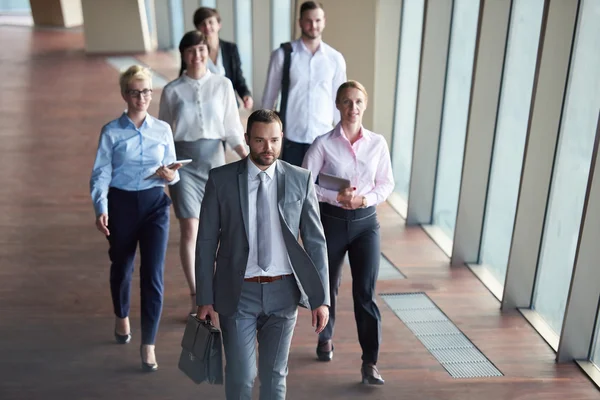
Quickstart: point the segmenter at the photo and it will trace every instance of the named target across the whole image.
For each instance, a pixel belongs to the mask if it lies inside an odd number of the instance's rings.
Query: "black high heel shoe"
[[[151,364],[149,363],[144,362],[142,349],[143,345],[141,345],[140,348],[140,356],[142,360],[141,363],[143,372],[153,372],[157,371],[158,367],[158,364],[156,363]]]
[[[383,385],[385,381],[380,374],[376,366],[372,364],[363,364],[361,368],[362,382],[363,384],[376,385]]]
[[[132,336],[131,333],[124,335],[122,335],[118,334],[115,330],[114,335],[115,339],[118,344],[128,344],[131,340]]]

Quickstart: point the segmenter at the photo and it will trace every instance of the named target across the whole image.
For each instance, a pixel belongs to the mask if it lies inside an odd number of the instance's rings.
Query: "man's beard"
[[[251,152],[250,154],[253,161],[257,164],[263,166],[269,166],[273,164],[277,159],[279,155],[273,152],[271,153],[257,153]],[[264,157],[269,155],[273,155],[271,160],[267,159]]]
[[[320,37],[320,33],[315,35],[303,30],[302,32],[302,36],[306,37],[306,38],[314,40]]]

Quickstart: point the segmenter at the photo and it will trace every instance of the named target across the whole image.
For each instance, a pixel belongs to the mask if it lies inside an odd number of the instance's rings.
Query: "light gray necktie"
[[[267,193],[266,180],[268,177],[264,171],[257,174],[260,181],[257,193],[256,211],[257,221],[256,219],[257,235],[257,258],[259,267],[265,271],[267,271],[271,261],[270,230],[271,232],[270,215],[269,198]]]

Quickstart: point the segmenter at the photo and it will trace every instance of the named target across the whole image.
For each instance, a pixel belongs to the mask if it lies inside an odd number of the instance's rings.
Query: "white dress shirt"
[[[163,90],[160,102],[159,118],[171,125],[175,142],[182,141],[196,141],[200,139],[214,139],[225,140],[233,148],[243,143],[243,130],[231,81],[226,77],[214,74],[207,70],[206,74],[200,79],[192,79],[184,73],[181,77],[169,83]]]
[[[290,72],[290,81],[286,117],[285,137],[291,141],[311,144],[315,138],[329,131],[340,119],[339,111],[335,108],[335,96],[340,85],[346,81],[346,64],[342,54],[322,41],[314,55],[307,48],[302,40],[292,41],[292,48]],[[274,109],[280,91],[284,58],[283,49],[279,48],[272,52],[262,103],[263,108]]]
[[[392,192],[394,187],[394,181],[389,150],[385,139],[380,135],[361,127],[360,138],[351,144],[343,131],[340,123],[332,131],[316,139],[307,152],[302,166],[312,172],[312,176],[316,179],[320,172],[350,180],[352,186],[356,188],[355,196],[365,196],[367,206],[373,206],[385,201]],[[337,198],[338,192],[315,185],[316,194],[319,201],[338,206]]]
[[[261,171],[248,157],[247,161],[249,214],[248,216],[249,250],[249,254],[245,278],[260,276],[275,276],[291,274],[293,273],[290,260],[284,240],[280,221],[277,200],[277,188],[276,169],[278,161],[274,163],[265,171],[268,177],[265,181],[267,191],[270,201],[269,205],[271,226],[269,242],[272,243],[272,264],[268,266],[268,271],[265,271],[259,267],[257,259],[257,249],[256,204],[258,188],[260,181],[258,175]]]
[[[212,73],[218,75],[225,76],[226,73],[224,68],[222,54],[220,46],[218,46],[217,51],[217,56],[216,63],[214,63],[210,57],[208,58],[207,67]]]

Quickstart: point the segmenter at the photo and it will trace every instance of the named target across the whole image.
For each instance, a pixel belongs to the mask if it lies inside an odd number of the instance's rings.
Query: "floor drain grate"
[[[404,324],[410,329],[426,348],[448,372],[453,378],[470,378],[504,376],[446,316],[425,293],[399,293],[395,294],[380,294],[386,303]]]

